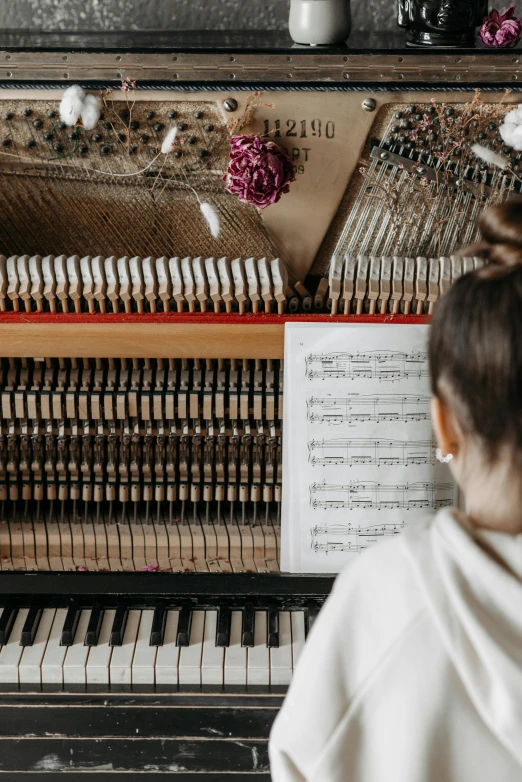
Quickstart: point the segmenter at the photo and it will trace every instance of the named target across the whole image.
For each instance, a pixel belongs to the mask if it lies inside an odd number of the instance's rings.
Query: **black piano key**
[[[267,630],[267,647],[279,647],[279,613],[277,607],[271,606],[268,610],[267,623],[268,621]]]
[[[3,610],[0,620],[0,646],[7,644],[15,621],[18,613],[18,608],[10,601],[8,601]]]
[[[81,612],[80,607],[74,603],[69,606],[62,630],[60,642],[60,646],[72,646],[74,642],[75,637]]]
[[[123,645],[123,639],[127,622],[128,614],[128,607],[124,604],[118,604],[116,608],[114,619],[111,631],[109,645],[112,647]]]
[[[103,620],[104,612],[103,606],[99,603],[95,603],[92,610],[85,638],[84,645],[89,646],[97,646],[99,637]]]
[[[231,615],[228,603],[220,603],[218,607],[218,611],[216,635],[216,647],[228,647],[230,643],[230,631]]]
[[[22,646],[32,646],[38,629],[43,611],[42,605],[33,604],[30,608],[22,630],[20,644]]]
[[[309,601],[307,605],[307,609],[305,615],[305,634],[307,637],[316,619],[319,612],[319,604],[315,601]]]
[[[164,641],[164,636],[167,617],[167,610],[165,604],[157,604],[154,610],[151,632],[149,646],[162,646]]]
[[[242,647],[254,647],[255,616],[254,607],[252,603],[247,602],[244,607],[243,613],[242,636]]]
[[[189,646],[191,621],[192,617],[192,610],[187,606],[183,606],[180,611],[178,622],[176,645],[179,647],[185,647]]]

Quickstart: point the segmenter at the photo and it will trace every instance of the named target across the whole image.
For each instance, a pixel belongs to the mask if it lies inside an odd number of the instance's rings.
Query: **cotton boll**
[[[86,94],[83,103],[81,114],[81,118],[83,126],[86,130],[92,130],[98,123],[101,111],[101,100],[99,96],[91,94]]]
[[[220,227],[219,218],[217,213],[213,207],[208,203],[204,202],[200,204],[200,209],[208,225],[211,235],[215,238],[219,237]]]
[[[514,123],[510,122],[503,122],[505,123],[499,126],[499,132],[503,140],[506,145],[512,146],[511,138],[514,132],[518,126]]]
[[[173,151],[174,144],[176,137],[178,128],[175,126],[168,131],[167,135],[166,135],[162,144],[161,151],[163,154],[167,154]]]
[[[81,114],[85,95],[85,91],[78,85],[73,85],[64,92],[59,110],[61,120],[67,125],[71,126],[75,125]]]

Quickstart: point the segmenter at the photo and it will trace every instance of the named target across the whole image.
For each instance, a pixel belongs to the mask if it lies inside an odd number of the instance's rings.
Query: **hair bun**
[[[483,241],[480,245],[483,257],[493,264],[500,266],[510,267],[522,265],[522,197],[517,196],[504,203],[491,207],[483,212],[479,220],[479,227],[483,237]]]

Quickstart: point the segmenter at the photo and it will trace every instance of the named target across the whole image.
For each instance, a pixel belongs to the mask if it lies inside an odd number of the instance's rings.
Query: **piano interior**
[[[509,170],[500,170],[470,155],[464,128],[472,127],[484,144],[505,155],[497,126],[517,99],[518,59],[503,51],[420,53],[402,48],[317,50],[265,44],[222,47],[211,39],[195,48],[178,40],[154,46],[138,36],[122,45],[67,36],[51,43],[4,36],[0,74],[0,576],[0,708],[9,718],[12,742],[0,764],[1,772],[51,770],[90,771],[117,771],[149,770],[268,776],[267,736],[310,628],[331,587],[333,578],[281,574],[284,323],[290,320],[424,322],[452,280],[481,262],[454,255],[459,246],[476,239],[476,217],[482,208],[520,190],[521,153],[509,152]],[[223,188],[231,135],[256,134],[284,146],[295,166],[295,182],[277,205],[260,211]],[[102,98],[101,118],[91,130],[63,123],[58,112],[64,88],[76,83]],[[219,215],[219,235],[213,236],[199,207],[209,202]],[[116,715],[126,714],[116,749],[107,738]],[[21,723],[31,712],[35,736],[61,736],[36,744]],[[176,126],[175,153],[161,153],[165,134]],[[59,703],[84,709],[67,726]],[[174,718],[168,738],[159,726],[165,707]],[[89,736],[71,760],[70,739]]]

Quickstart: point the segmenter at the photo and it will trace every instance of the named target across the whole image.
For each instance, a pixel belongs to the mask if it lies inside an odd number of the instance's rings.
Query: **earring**
[[[449,453],[445,455],[443,454],[441,449],[437,448],[435,454],[436,458],[440,463],[445,464],[449,463],[453,458],[453,454]]]

